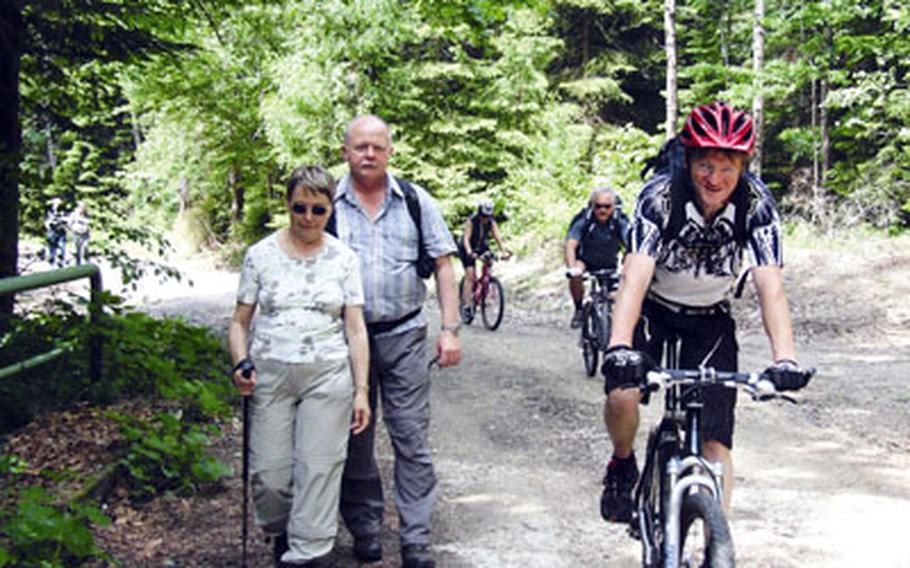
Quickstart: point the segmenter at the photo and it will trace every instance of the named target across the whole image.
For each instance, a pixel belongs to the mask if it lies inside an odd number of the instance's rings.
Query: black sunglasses
[[[313,205],[309,207],[304,203],[298,203],[294,202],[291,206],[292,211],[297,214],[302,215],[306,214],[309,209],[314,216],[322,216],[328,213],[328,207],[324,205]]]
[[[594,204],[594,208],[597,209],[604,209],[609,210],[613,208],[613,204]]]

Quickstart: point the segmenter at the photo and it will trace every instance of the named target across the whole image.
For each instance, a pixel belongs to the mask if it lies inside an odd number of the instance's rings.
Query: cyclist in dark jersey
[[[489,238],[492,236],[500,250],[502,258],[506,259],[512,254],[504,245],[497,224],[493,216],[494,209],[492,201],[485,200],[478,204],[477,211],[468,218],[465,223],[462,238],[458,240],[459,255],[465,270],[465,283],[462,293],[462,304],[465,311],[470,311],[471,299],[476,281],[475,259],[489,250]],[[464,314],[465,319],[470,319],[474,314]]]
[[[614,448],[607,466],[601,503],[601,516],[610,521],[628,521],[632,508],[631,492],[639,475],[632,446],[639,422],[640,390],[618,388],[624,385],[642,384],[646,374],[660,358],[664,338],[671,335],[681,337],[681,367],[694,368],[703,365],[726,371],[736,371],[738,349],[727,297],[744,264],[748,266],[758,295],[764,326],[769,339],[774,363],[768,369],[779,390],[796,390],[806,385],[809,376],[796,362],[796,350],[782,276],[781,228],[776,207],[764,182],[746,171],[755,140],[752,120],[749,115],[721,102],[694,108],[679,138],[685,150],[685,166],[678,176],[661,171],[649,180],[639,195],[632,224],[631,248],[625,259],[622,282],[614,308],[611,338],[603,367],[606,397],[604,419]],[[731,456],[736,390],[719,387],[705,390],[702,430],[705,456],[723,464],[724,506],[729,509],[733,477]],[[746,224],[743,231],[736,230],[737,219]],[[680,222],[670,222],[675,210]]]
[[[577,216],[570,225],[565,241],[565,261],[569,278],[569,288],[575,309],[571,325],[572,329],[580,327],[582,322],[582,304],[584,296],[584,283],[582,276],[586,270],[617,269],[620,248],[628,250],[628,220],[619,209],[619,201],[614,190],[602,186],[591,191],[587,210]]]

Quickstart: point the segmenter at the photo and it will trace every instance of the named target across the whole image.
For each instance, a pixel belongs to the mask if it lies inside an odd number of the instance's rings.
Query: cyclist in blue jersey
[[[571,328],[579,328],[582,323],[582,304],[584,297],[584,286],[583,275],[586,270],[617,269],[620,249],[628,250],[628,220],[619,208],[619,200],[614,190],[606,187],[598,187],[591,192],[587,208],[578,214],[571,223],[566,236],[564,253],[569,281],[569,288],[574,306],[574,313],[571,323]]]

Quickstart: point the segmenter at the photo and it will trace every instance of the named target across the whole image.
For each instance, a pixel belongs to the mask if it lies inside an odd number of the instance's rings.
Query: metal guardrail
[[[84,278],[89,278],[91,290],[89,309],[89,319],[92,331],[89,341],[89,353],[90,375],[93,381],[99,381],[102,374],[102,336],[95,331],[101,312],[101,303],[102,281],[100,269],[96,264],[83,264],[77,266],[14,277],[0,279],[0,296],[14,295],[20,292],[46,287]],[[40,365],[57,358],[66,352],[65,348],[59,347],[0,369],[0,379],[12,376],[30,368]]]

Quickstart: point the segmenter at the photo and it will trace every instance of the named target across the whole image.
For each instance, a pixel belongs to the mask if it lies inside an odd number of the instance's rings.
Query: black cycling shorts
[[[696,369],[701,365],[712,367],[719,371],[737,371],[738,346],[735,335],[735,323],[727,309],[717,309],[715,313],[694,315],[675,311],[646,298],[643,303],[641,317],[635,330],[634,347],[649,354],[655,361],[661,362],[664,340],[669,336],[677,336],[681,339],[680,354],[680,369]],[[703,440],[716,440],[732,450],[733,445],[734,415],[737,393],[737,389],[715,385],[704,389],[701,431]]]
[[[464,246],[462,239],[458,239],[458,254],[464,268],[474,268],[477,260],[473,257],[468,255]],[[479,249],[474,249],[474,254],[480,255],[489,250],[489,247],[482,247]]]

